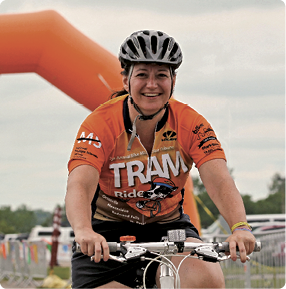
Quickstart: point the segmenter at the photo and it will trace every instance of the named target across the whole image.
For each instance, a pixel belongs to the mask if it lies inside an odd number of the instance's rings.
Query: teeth
[[[152,97],[160,95],[158,94],[152,94],[148,93],[150,94],[143,94],[146,96]]]

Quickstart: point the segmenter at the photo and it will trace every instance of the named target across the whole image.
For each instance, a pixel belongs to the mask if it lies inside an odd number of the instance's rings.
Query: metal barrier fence
[[[256,238],[262,242],[262,251],[253,253],[251,257],[251,261],[243,264],[239,260],[235,262],[230,260],[221,263],[225,278],[226,284],[226,288],[282,288],[285,284],[285,231],[280,231],[269,234],[256,235]],[[47,276],[49,260],[48,256],[49,252],[45,242],[9,241],[11,242],[0,242],[0,283],[5,277],[14,287],[22,288],[30,285],[39,286],[38,282],[34,279],[43,279]],[[69,263],[71,252],[70,244],[61,244],[59,250],[59,264],[61,260]],[[226,238],[225,234],[215,237],[215,241],[224,241]]]
[[[39,241],[29,242],[26,240],[21,241],[10,241],[8,242],[0,241],[0,283],[4,278],[16,288],[22,288],[30,285],[35,286],[39,286],[43,279],[47,277],[49,265],[51,258],[51,253],[49,249],[50,243],[45,241]],[[72,253],[71,251],[72,244],[68,242],[66,243],[59,243],[58,248],[57,260],[60,266],[69,267]]]
[[[0,242],[0,280],[7,279],[9,283],[13,284],[13,286],[22,288],[31,285],[37,286],[40,284],[34,279],[42,279],[47,276],[47,272],[46,247],[46,243],[42,242],[12,241],[7,242]]]
[[[250,256],[251,258],[250,262],[242,263],[239,260],[235,262],[230,260],[221,263],[221,266],[224,273],[226,284],[226,288],[281,288],[285,286],[285,229],[282,233],[280,230],[271,232],[271,234],[259,234],[255,235],[256,239],[262,241],[262,248],[261,252],[255,252]],[[215,238],[215,241],[224,241],[227,237],[220,235]]]

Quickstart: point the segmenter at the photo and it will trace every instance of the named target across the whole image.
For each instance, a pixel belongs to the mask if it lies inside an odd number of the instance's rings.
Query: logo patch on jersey
[[[198,148],[203,150],[204,154],[208,155],[209,154],[217,149],[220,145],[213,130],[210,125],[206,128],[205,128],[203,124],[201,124],[197,126],[196,125],[195,130],[192,131],[192,132],[197,135],[197,140],[199,140]]]
[[[217,141],[217,138],[213,136],[210,136],[206,138],[201,141],[198,146],[200,148],[207,142],[214,140]]]
[[[142,197],[146,199],[147,200],[141,200],[136,202],[136,207],[144,211],[149,211],[150,213],[150,217],[154,217],[155,216],[159,213],[161,212],[161,204],[160,202],[164,199],[168,197],[169,198],[174,197],[170,194],[178,189],[178,188],[171,180],[164,178],[160,177],[156,177],[151,183],[151,188],[148,190],[143,192]]]
[[[195,127],[195,131],[194,129],[192,132],[197,135],[197,140],[200,140],[206,137],[213,136],[215,136],[215,134],[213,130],[210,125],[206,128],[205,129],[204,124],[200,124]]]
[[[86,147],[83,147],[79,146],[81,147],[76,147],[74,151],[74,156],[79,159],[86,159],[86,155],[90,155],[96,158],[98,158],[98,156],[89,151],[88,150]]]
[[[172,131],[167,131],[163,133],[164,139],[161,140],[164,141],[171,141],[176,140],[178,139],[174,136],[176,136],[176,132]]]
[[[101,142],[97,136],[94,139],[94,135],[93,133],[89,133],[86,137],[85,134],[85,132],[83,131],[80,136],[81,137],[77,138],[78,143],[89,141],[88,142],[89,145],[93,145],[94,147],[99,148],[102,146]]]
[[[195,134],[198,134],[202,126],[203,128],[204,124],[202,122],[198,127],[198,124],[192,132]]]

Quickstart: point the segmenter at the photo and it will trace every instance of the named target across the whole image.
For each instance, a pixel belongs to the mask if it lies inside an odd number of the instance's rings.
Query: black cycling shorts
[[[74,252],[72,258],[72,288],[94,288],[108,283],[112,281],[116,281],[132,288],[134,288],[143,280],[139,280],[144,268],[151,261],[143,261],[137,260],[127,264],[118,262],[113,260],[103,261],[103,260],[98,263],[90,261],[90,257],[81,253]],[[136,242],[157,242],[161,241],[163,237],[167,236],[167,231],[174,229],[186,229],[186,237],[200,238],[197,230],[190,221],[189,216],[185,214],[178,220],[162,224],[154,223],[144,225],[140,225],[128,222],[118,222],[104,221],[93,219],[93,227],[94,231],[104,236],[108,242],[119,242],[119,237],[127,235],[136,236]],[[158,263],[154,261],[147,271],[147,285],[155,284],[155,279]]]

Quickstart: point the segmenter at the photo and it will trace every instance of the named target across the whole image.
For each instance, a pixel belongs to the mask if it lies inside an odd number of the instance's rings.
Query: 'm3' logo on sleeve
[[[94,139],[94,135],[95,134],[91,133],[87,136],[85,136],[85,132],[83,131],[81,134],[80,138],[77,139],[78,143],[84,142],[88,141],[88,144],[91,145],[91,144],[97,148],[100,148],[102,146],[101,142],[97,136]]]

